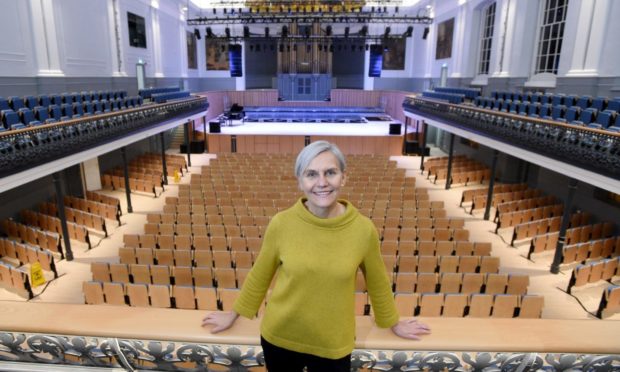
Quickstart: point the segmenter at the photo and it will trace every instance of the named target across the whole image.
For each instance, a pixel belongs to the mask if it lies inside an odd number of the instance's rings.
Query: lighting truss
[[[272,13],[257,13],[244,12],[240,13],[234,13],[225,16],[203,17],[188,19],[186,23],[190,26],[207,25],[240,24],[282,24],[299,23],[297,24],[325,23],[338,24],[336,23],[359,24],[379,23],[402,24],[433,24],[433,19],[427,16],[420,16],[402,15],[395,13],[390,15],[383,13],[362,12],[356,13],[288,13],[284,12]]]

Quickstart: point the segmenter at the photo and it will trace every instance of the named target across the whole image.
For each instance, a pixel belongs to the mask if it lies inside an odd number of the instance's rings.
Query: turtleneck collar
[[[338,202],[345,206],[345,212],[338,216],[330,218],[321,218],[314,215],[306,208],[304,204],[307,200],[307,197],[302,197],[294,204],[292,208],[299,217],[306,222],[324,228],[341,228],[351,223],[358,215],[358,210],[349,202],[343,199],[339,199]]]

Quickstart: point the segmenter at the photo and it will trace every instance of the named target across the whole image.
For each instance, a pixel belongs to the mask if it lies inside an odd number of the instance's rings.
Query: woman
[[[378,234],[372,222],[347,201],[337,199],[346,179],[346,163],[343,155],[337,146],[325,141],[317,141],[304,148],[297,157],[295,172],[301,190],[306,194],[290,208],[274,216],[265,233],[260,253],[231,312],[212,312],[204,318],[202,325],[213,325],[211,332],[216,333],[231,327],[240,314],[251,319],[255,316],[277,270],[278,275],[261,324],[261,343],[267,367],[270,372],[285,371],[300,371],[306,366],[308,371],[350,371],[350,355],[354,347],[355,335],[354,296],[357,269],[361,268],[364,273],[376,323],[380,327],[390,327],[395,334],[403,338],[416,339],[420,335],[429,333],[429,327],[414,320],[399,321],[389,282],[381,256]]]

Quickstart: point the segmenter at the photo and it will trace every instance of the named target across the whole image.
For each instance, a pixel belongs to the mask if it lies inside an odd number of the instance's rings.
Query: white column
[[[30,4],[32,24],[32,30],[35,37],[33,37],[38,70],[37,76],[64,76],[61,66],[61,59],[55,23],[53,0],[30,0]]]
[[[181,56],[181,77],[188,78],[188,66],[187,43],[187,31],[185,27],[185,17],[182,13],[179,18],[178,25],[180,37],[180,43],[182,52],[180,58]],[[197,44],[200,40],[196,40]]]
[[[98,190],[102,188],[101,181],[100,170],[98,162],[98,158],[94,158],[85,161],[81,163],[81,167],[82,175],[84,182],[84,188],[88,191]]]
[[[162,62],[162,57],[161,38],[159,22],[159,16],[157,7],[151,6],[151,19],[153,40],[153,44],[151,49],[153,57],[154,65],[154,77],[164,77],[162,70],[163,63]]]
[[[564,40],[562,54],[567,56],[568,65],[560,66],[560,70],[566,71],[565,76],[598,76],[599,67],[604,39],[607,35],[606,30],[610,21],[611,3],[609,0],[589,0],[587,1],[577,0],[570,3],[566,21],[566,27],[573,25],[574,28],[571,33],[567,34]]]
[[[463,3],[465,4],[459,5],[458,14],[455,18],[455,25],[453,39],[453,54],[450,63],[453,70],[449,77],[458,78],[465,75],[466,60],[465,56],[466,54],[464,48],[470,48],[471,44],[470,43],[471,38],[468,31],[471,27],[468,23],[471,23],[471,14],[467,14],[468,3]]]

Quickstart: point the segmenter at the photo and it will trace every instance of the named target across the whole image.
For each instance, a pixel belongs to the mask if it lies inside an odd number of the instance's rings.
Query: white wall
[[[0,76],[33,76],[36,72],[35,59],[34,57],[33,34],[31,30],[29,1],[21,0],[0,0],[0,34],[5,36],[0,39]]]

